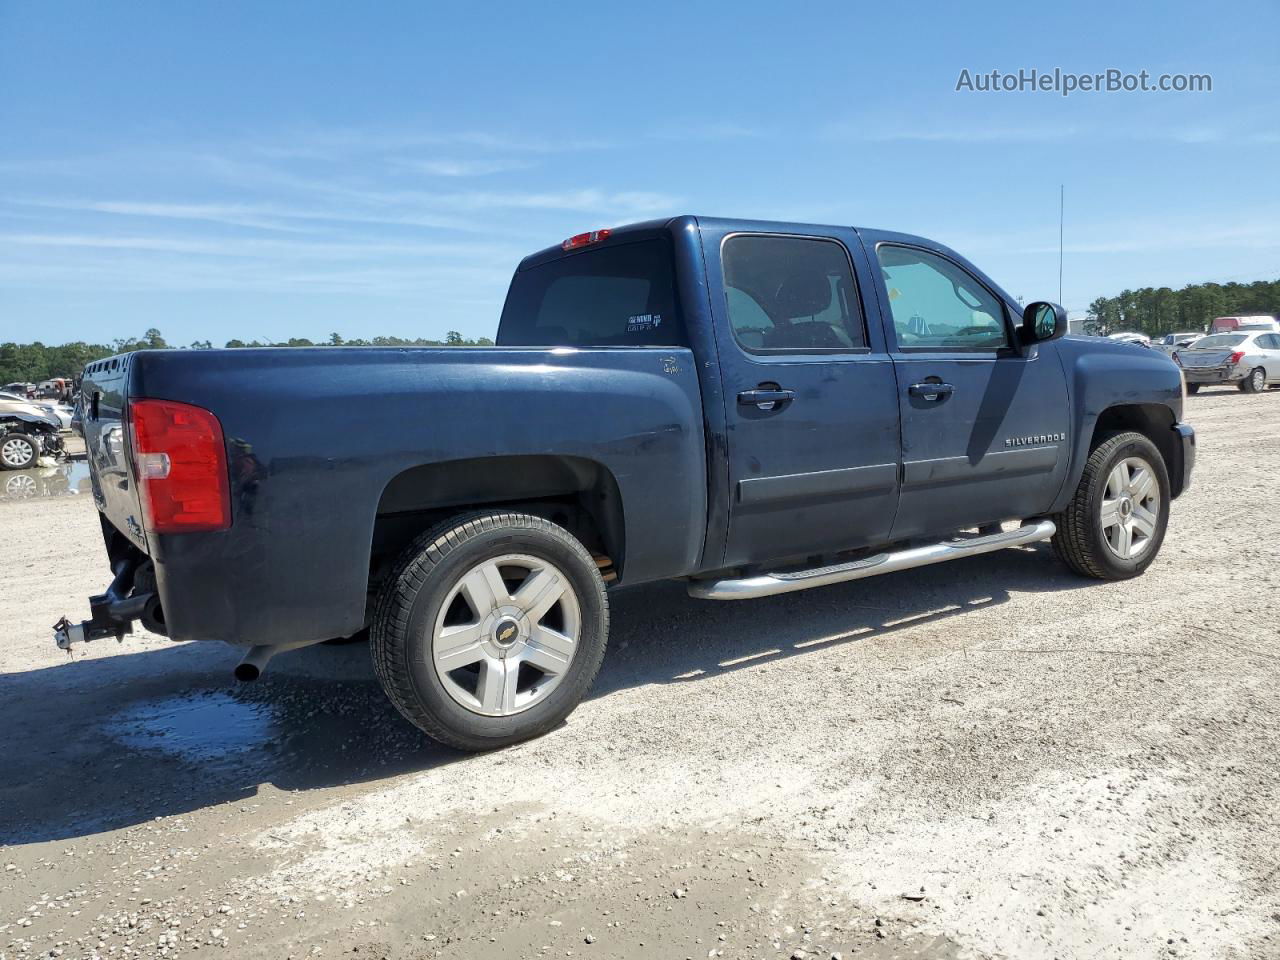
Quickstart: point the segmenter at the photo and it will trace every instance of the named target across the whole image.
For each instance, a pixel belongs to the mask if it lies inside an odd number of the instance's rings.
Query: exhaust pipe
[[[272,644],[250,646],[233,671],[234,678],[241,682],[248,683],[256,681],[265,670],[268,663],[276,654],[323,642],[319,640],[306,640]]]
[[[245,683],[254,682],[260,677],[270,659],[279,651],[279,647],[271,645],[258,645],[250,648],[240,662],[234,669],[233,673],[236,680]]]

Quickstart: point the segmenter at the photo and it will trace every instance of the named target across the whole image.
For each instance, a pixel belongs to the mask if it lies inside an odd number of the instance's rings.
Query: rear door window
[[[844,246],[834,240],[798,237],[739,235],[725,239],[722,250],[726,308],[735,339],[745,349],[755,353],[832,351],[843,352],[865,349],[867,342],[850,262]]]
[[[687,343],[678,310],[671,247],[665,240],[653,239],[586,250],[521,270],[513,280],[502,315],[497,341],[500,346],[681,346]]]

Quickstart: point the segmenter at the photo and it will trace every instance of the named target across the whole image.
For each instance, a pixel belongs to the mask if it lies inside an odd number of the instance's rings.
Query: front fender
[[[1099,425],[1111,422],[1147,433],[1169,460],[1166,448],[1178,442],[1171,429],[1180,421],[1182,412],[1182,375],[1176,364],[1166,355],[1144,347],[1094,338],[1067,337],[1058,342],[1058,353],[1067,378],[1071,411],[1072,460],[1066,478],[1052,509],[1054,513],[1065,508],[1075,491],[1093,447]],[[1172,474],[1177,464],[1168,462]]]

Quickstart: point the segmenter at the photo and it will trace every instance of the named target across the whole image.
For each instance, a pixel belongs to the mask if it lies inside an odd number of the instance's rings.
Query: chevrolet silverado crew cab
[[[1187,487],[1195,456],[1193,429],[1181,422],[1185,390],[1178,367],[1164,354],[1117,342],[1069,337],[1062,307],[1038,301],[1023,309],[991,279],[953,250],[919,237],[871,229],[683,217],[582,234],[526,258],[514,274],[493,348],[302,348],[139,352],[91,363],[83,379],[84,424],[94,490],[113,578],[83,623],[56,626],[58,645],[125,633],[133,620],[174,640],[222,641],[245,649],[236,676],[252,680],[278,651],[368,631],[376,673],[397,709],[434,739],[465,749],[493,748],[548,731],[589,691],[606,649],[609,589],[664,578],[682,579],[693,597],[724,601],[766,597],[1051,539],[1061,560],[1080,575],[1112,580],[1140,575],[1159,554],[1172,502]]]

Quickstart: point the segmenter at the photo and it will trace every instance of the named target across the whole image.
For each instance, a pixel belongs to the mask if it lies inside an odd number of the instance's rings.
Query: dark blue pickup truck
[[[1184,381],[1170,358],[1134,345],[1067,337],[1063,308],[1042,301],[1023,308],[956,252],[919,237],[867,229],[682,217],[581,234],[523,260],[512,281],[494,348],[340,348],[139,352],[90,364],[83,379],[84,428],[113,580],[82,623],[59,622],[58,645],[125,633],[134,620],[175,640],[219,640],[247,649],[236,676],[252,680],[278,651],[369,630],[375,668],[395,706],[433,738],[467,749],[494,747],[548,731],[588,692],[606,649],[609,587],[679,577],[694,597],[729,601],[800,590],[1052,538],[1058,556],[1079,574],[1113,580],[1140,575],[1160,550],[1172,501],[1187,487],[1194,460],[1194,431],[1182,422]]]

